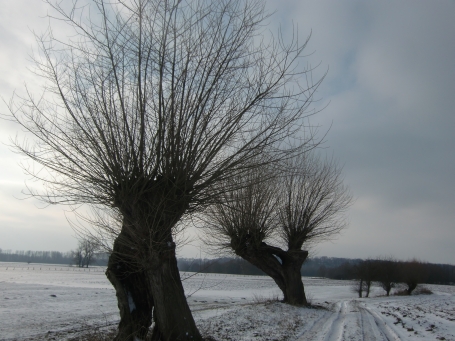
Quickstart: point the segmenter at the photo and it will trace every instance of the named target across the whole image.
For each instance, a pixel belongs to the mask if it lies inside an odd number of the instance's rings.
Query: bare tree
[[[301,42],[296,34],[288,44],[265,34],[263,29],[267,18],[262,1],[225,0],[215,1],[156,0],[116,1],[95,0],[81,6],[74,0],[72,8],[64,8],[61,2],[50,4],[58,13],[58,19],[75,31],[70,38],[57,39],[51,29],[38,39],[40,50],[36,58],[36,73],[47,81],[44,92],[36,97],[29,90],[26,97],[14,99],[10,105],[11,116],[31,136],[30,140],[14,141],[16,149],[43,169],[27,169],[31,175],[45,183],[46,191],[30,193],[48,204],[88,205],[110,211],[121,223],[115,226],[96,224],[114,237],[113,250],[106,275],[116,289],[121,318],[117,340],[145,339],[153,318],[155,322],[153,338],[165,340],[201,340],[186,300],[179,275],[175,254],[175,237],[179,231],[179,221],[186,215],[199,211],[229,188],[217,184],[230,182],[232,189],[243,187],[246,178],[242,176],[250,170],[303,152],[314,144],[313,130],[306,129],[309,105],[321,80],[311,84],[310,70],[299,64],[307,40]],[[256,163],[247,162],[259,155],[268,155]],[[304,251],[297,251],[297,255],[306,255]]]
[[[358,293],[361,299],[363,292],[365,292],[365,297],[369,297],[370,292],[373,282],[377,280],[378,264],[376,260],[368,259],[361,262],[354,267],[354,271],[357,282],[354,290]]]
[[[94,260],[95,252],[99,251],[100,247],[98,241],[93,239],[85,238],[79,239],[77,250],[72,251],[74,263],[80,267],[88,267]]]
[[[346,225],[341,215],[350,205],[352,198],[348,190],[342,183],[341,168],[332,161],[323,161],[310,152],[285,163],[285,169],[253,170],[240,181],[248,181],[248,186],[225,194],[222,200],[211,208],[207,213],[206,240],[208,244],[229,250],[253,264],[272,277],[283,293],[285,302],[296,305],[303,305],[307,304],[300,272],[303,263],[308,255],[307,247],[313,243],[335,237]]]
[[[386,295],[389,296],[391,291],[396,285],[399,282],[398,263],[395,259],[391,258],[386,258],[377,260],[377,280],[382,288],[386,291]]]
[[[357,293],[359,298],[361,298],[363,297],[363,293],[365,290],[365,284],[363,279],[362,278],[358,278],[353,284],[351,288],[354,293]]]
[[[87,267],[95,261],[95,253],[99,251],[99,245],[97,241],[95,240],[91,240],[86,238],[81,241],[82,247],[84,254],[84,260],[83,264]]]
[[[415,259],[405,262],[400,262],[399,267],[398,265],[399,275],[400,281],[405,284],[406,288],[407,295],[411,295],[413,291],[417,288],[418,284],[424,283],[427,278],[427,270],[425,264]]]
[[[71,251],[72,257],[72,264],[74,264],[78,267],[83,267],[83,251],[81,246],[79,244],[78,246],[75,250]]]

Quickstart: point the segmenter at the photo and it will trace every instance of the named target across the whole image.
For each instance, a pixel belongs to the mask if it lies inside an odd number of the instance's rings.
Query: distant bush
[[[416,288],[414,292],[414,295],[430,295],[434,293],[429,289],[428,288],[423,286],[420,286]]]
[[[399,289],[401,290],[394,291],[393,294],[395,296],[408,296],[408,292],[407,289]]]

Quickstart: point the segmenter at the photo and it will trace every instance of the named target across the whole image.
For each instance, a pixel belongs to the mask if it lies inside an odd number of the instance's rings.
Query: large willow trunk
[[[282,302],[287,302],[288,298],[287,297],[286,285],[284,277],[282,272],[282,268],[280,263],[277,258],[270,253],[251,248],[244,248],[239,250],[235,253],[244,259],[261,270],[273,279],[282,292],[284,297]]]
[[[153,255],[155,265],[148,273],[155,306],[154,310],[156,327],[159,331],[162,341],[173,340],[173,341],[192,340],[203,340],[197,328],[185,296],[177,265],[177,261],[175,251],[175,244],[170,241],[167,244],[168,249],[160,252]]]
[[[124,221],[124,231],[131,235],[131,239],[126,241],[127,250],[125,252],[134,252],[130,257],[132,261],[126,264],[126,269],[134,273],[129,272],[126,278],[127,284],[133,286],[137,293],[145,295],[139,297],[141,303],[145,301],[140,315],[131,315],[137,325],[150,326],[153,311],[153,320],[155,324],[151,338],[155,341],[175,341],[188,340],[197,341],[202,340],[186,300],[177,265],[176,248],[173,238],[173,229],[188,208],[184,191],[180,191],[178,186],[166,179],[158,179],[141,185],[146,189],[142,195],[123,202],[119,202]],[[120,293],[127,292],[128,296],[133,290],[129,286],[125,289],[122,282],[120,288]],[[127,310],[128,306],[118,304],[120,309]],[[133,272],[137,266],[141,269],[138,273]],[[137,308],[136,296],[132,296]],[[124,315],[129,317],[129,312],[125,311]],[[120,245],[120,236],[116,239]],[[113,268],[113,273],[118,268]],[[126,302],[122,296],[122,302]]]
[[[145,340],[152,322],[152,316],[154,301],[147,274],[134,257],[133,251],[127,234],[123,228],[114,244],[113,251],[109,259],[106,275],[109,280],[115,289],[120,313],[120,322],[118,326],[118,334],[113,341],[130,341]]]
[[[283,274],[286,290],[287,303],[294,305],[308,305],[305,294],[303,282],[302,283],[301,268],[303,263],[307,257],[308,252],[299,250],[295,252],[288,251],[286,255],[282,261],[282,266]]]
[[[294,305],[308,305],[305,293],[300,271],[303,263],[306,259],[308,255],[307,251],[298,250],[292,251],[284,251],[279,248],[270,246],[264,243],[257,247],[244,247],[236,251],[236,254],[257,267],[273,279],[283,293],[283,302]]]
[[[176,226],[188,209],[191,187],[184,175],[181,179],[175,176],[156,176],[149,179],[139,170],[138,175],[121,184],[118,189],[118,199],[114,203],[123,218],[122,231],[117,238],[115,243],[113,256],[108,271],[108,277],[116,288],[122,317],[121,324],[127,325],[129,334],[123,332],[124,328],[119,328],[127,339],[136,341],[135,334],[139,340],[143,340],[152,321],[152,312],[155,325],[150,339],[157,341],[179,341],[187,340],[198,341],[202,340],[186,300],[177,265],[176,248],[173,238]],[[123,258],[113,257],[117,254],[128,256],[123,265]],[[131,191],[136,195],[130,195]]]

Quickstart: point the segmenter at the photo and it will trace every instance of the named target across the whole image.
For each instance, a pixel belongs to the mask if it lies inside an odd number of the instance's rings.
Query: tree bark
[[[365,281],[366,285],[365,283],[366,289],[366,293],[365,297],[368,298],[369,296],[372,282],[371,280],[367,280]]]
[[[236,251],[238,255],[263,271],[274,280],[283,293],[283,302],[293,305],[308,305],[305,293],[300,271],[303,263],[306,259],[308,255],[308,251],[296,250],[291,250],[285,251],[277,247],[270,246],[263,242],[260,247],[245,247]]]
[[[148,272],[149,279],[153,293],[154,303],[154,319],[162,340],[171,340],[175,341],[190,340],[196,341],[203,340],[197,328],[187,302],[177,265],[177,261],[175,253],[175,243],[167,242],[168,250],[153,254],[153,266]]]
[[[129,200],[121,200],[117,203],[124,220],[124,232],[132,237],[125,240],[126,252],[130,250],[132,262],[128,265],[132,269],[139,267],[140,280],[135,283],[150,299],[148,308],[153,308],[147,316],[147,322],[150,327],[153,312],[154,327],[151,338],[155,341],[178,341],[187,340],[198,341],[202,339],[187,303],[177,264],[175,251],[176,247],[172,235],[173,228],[183,215],[188,207],[185,194],[187,190],[185,185],[183,190],[170,179],[161,177],[141,185],[144,189],[143,196]]]
[[[406,289],[407,295],[411,295],[414,290],[416,289],[417,285],[417,283],[413,282],[409,282],[405,284],[407,284],[408,288]]]
[[[360,279],[358,282],[358,286],[357,291],[359,299],[360,298],[362,298],[363,294],[363,279]]]
[[[275,256],[269,251],[262,250],[254,248],[245,247],[236,251],[236,254],[244,259],[261,270],[273,279],[282,292],[283,294],[283,302],[287,302],[288,299],[287,294],[285,279],[284,278],[281,264]]]
[[[301,272],[301,268],[303,263],[307,257],[308,253],[307,251],[302,251],[290,251],[286,252],[286,256],[283,260],[283,265],[282,263],[284,277],[286,288],[287,303],[294,305],[308,305],[306,297],[302,280]]]
[[[392,287],[386,289],[386,296],[389,296],[390,294],[391,288]]]
[[[131,253],[132,249],[125,241],[128,237],[123,229],[114,243],[113,251],[109,258],[108,266],[106,272],[107,277],[115,289],[120,313],[120,322],[118,326],[118,333],[113,341],[130,341],[145,340],[152,322],[152,315],[154,302],[147,275],[143,268],[137,265]]]

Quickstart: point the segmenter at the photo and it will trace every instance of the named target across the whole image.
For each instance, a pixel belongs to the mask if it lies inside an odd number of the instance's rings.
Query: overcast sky
[[[350,225],[337,240],[314,247],[313,255],[357,258],[392,256],[402,259],[418,258],[425,261],[455,264],[455,2],[447,0],[370,1],[310,0],[270,0],[267,7],[278,10],[270,20],[272,31],[280,26],[286,34],[294,23],[303,37],[311,33],[307,61],[314,66],[319,65],[313,76],[317,77],[330,70],[318,93],[318,107],[328,106],[311,121],[321,126],[320,132],[330,129],[324,146],[344,165],[345,180],[357,200],[348,213]],[[43,207],[33,199],[21,200],[27,177],[18,165],[21,159],[6,146],[9,137],[20,133],[18,126],[0,120],[0,248],[16,250],[52,250],[67,251],[75,247],[77,243],[61,207]],[[44,17],[48,9],[41,0],[0,0],[0,95],[8,101],[14,90],[23,91],[24,85],[37,86],[37,81],[27,69],[29,54],[34,46],[33,31],[40,32],[46,29],[48,22]],[[199,256],[199,249],[189,247],[179,252],[184,256]],[[1,102],[0,113],[6,113],[6,106]]]

